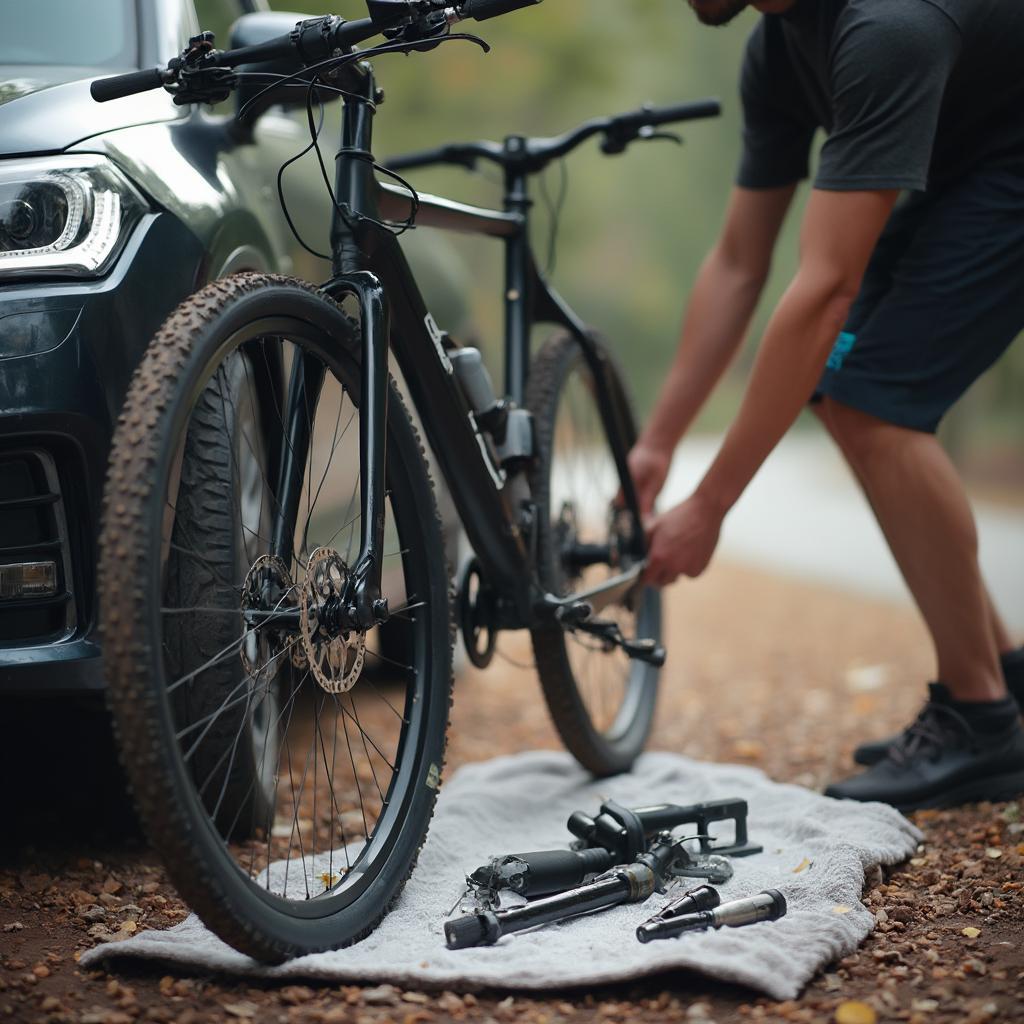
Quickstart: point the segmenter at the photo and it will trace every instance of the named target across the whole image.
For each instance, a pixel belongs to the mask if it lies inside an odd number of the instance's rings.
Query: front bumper
[[[132,374],[150,339],[173,308],[194,290],[204,271],[204,253],[198,239],[173,215],[158,213],[147,215],[137,227],[113,270],[105,279],[71,283],[54,282],[0,286],[0,464],[9,470],[0,481],[0,564],[46,557],[58,561],[58,594],[44,612],[30,600],[0,600],[0,695],[80,692],[103,689],[102,661],[96,638],[96,560],[100,502],[112,431]]]

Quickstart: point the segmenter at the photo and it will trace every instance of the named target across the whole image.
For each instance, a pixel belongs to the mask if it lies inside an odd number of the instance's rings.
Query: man
[[[678,353],[650,422],[629,457],[647,515],[668,473],[672,451],[735,353],[760,296],[779,229],[799,180],[805,177],[812,136],[819,126],[827,135],[801,231],[799,268],[767,326],[741,409],[709,471],[689,499],[651,522],[649,580],[660,585],[703,572],[713,554],[724,517],[809,399],[861,484],[934,640],[939,676],[918,719],[895,740],[864,745],[854,755],[869,770],[826,791],[832,796],[889,802],[905,809],[1024,794],[1024,733],[1011,689],[1024,706],[1024,650],[1015,650],[980,577],[974,521],[962,484],[933,433],[945,412],[1000,355],[1024,325],[1024,3],[997,0],[688,0],[701,22],[721,26],[750,5],[763,14],[748,42],[742,71],[743,157],[720,237],[702,266],[687,309]]]

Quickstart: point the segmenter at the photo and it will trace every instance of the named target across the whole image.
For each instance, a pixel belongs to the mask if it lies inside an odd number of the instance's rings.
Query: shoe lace
[[[889,749],[888,756],[898,764],[905,764],[921,756],[928,757],[940,752],[953,740],[965,745],[970,743],[972,735],[970,727],[961,715],[953,709],[940,703],[929,700],[911,725],[905,729]]]

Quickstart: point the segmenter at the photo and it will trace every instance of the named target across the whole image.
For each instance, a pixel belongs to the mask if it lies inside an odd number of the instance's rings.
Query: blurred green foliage
[[[674,351],[680,315],[689,287],[718,230],[739,153],[740,117],[736,83],[743,44],[756,16],[750,11],[724,30],[701,27],[681,0],[549,0],[539,6],[479,25],[471,22],[462,27],[483,35],[494,48],[489,56],[468,43],[450,42],[427,54],[381,56],[375,66],[388,98],[378,118],[375,149],[379,156],[455,141],[501,137],[508,133],[555,134],[589,117],[633,109],[646,102],[665,105],[715,95],[723,101],[723,117],[682,126],[683,148],[663,142],[635,145],[622,156],[605,158],[593,141],[567,159],[568,195],[560,221],[554,283],[579,312],[608,335],[626,366],[640,407],[649,409]],[[1018,344],[996,371],[981,381],[949,426],[949,436],[960,448],[981,441],[1024,437],[1024,346]],[[458,272],[470,281],[472,315],[493,368],[497,368],[501,331],[501,249],[494,241],[458,237],[453,243],[465,266]],[[472,175],[458,168],[417,171],[412,181],[423,190],[486,205],[500,202],[500,186],[493,168]],[[805,186],[790,216],[751,336],[755,340],[795,267],[799,217]],[[721,429],[735,409],[751,357],[751,342],[700,422],[705,429]],[[359,17],[366,11],[361,0],[272,0],[276,8]],[[539,189],[534,241],[541,262],[547,254],[549,217]],[[559,192],[560,168],[547,171],[548,194]],[[450,260],[453,246],[438,245],[439,258]]]

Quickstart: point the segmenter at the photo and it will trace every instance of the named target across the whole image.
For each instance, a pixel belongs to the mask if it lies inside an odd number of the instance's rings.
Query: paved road
[[[873,596],[909,601],[909,595],[866,503],[841,458],[827,439],[796,435],[786,439],[773,454],[727,520],[723,534],[721,553],[734,560],[848,588]],[[1001,611],[1013,630],[1024,631],[1024,508],[1017,510],[975,501],[983,569]],[[663,498],[670,503],[684,498],[699,479],[716,451],[716,439],[698,437],[681,444]]]

